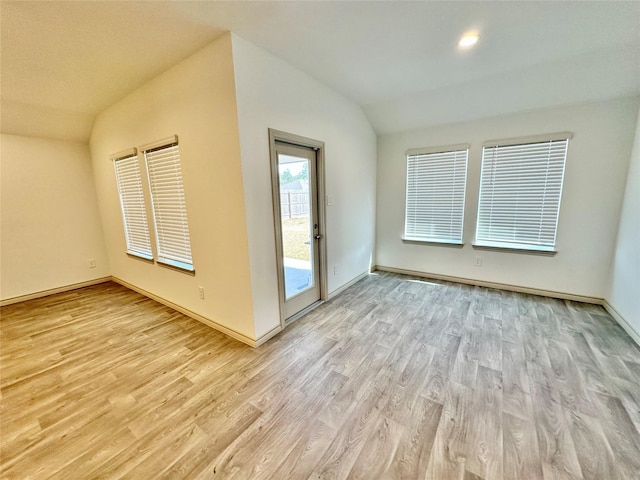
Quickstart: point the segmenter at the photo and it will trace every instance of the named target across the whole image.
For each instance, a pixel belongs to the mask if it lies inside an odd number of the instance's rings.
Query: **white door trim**
[[[276,141],[293,145],[310,148],[316,150],[316,157],[317,173],[316,177],[317,187],[317,199],[319,231],[321,236],[318,244],[320,286],[320,300],[324,302],[328,298],[327,275],[326,205],[325,174],[325,146],[324,142],[269,128],[269,138],[272,184],[272,197],[274,221],[274,234],[276,249],[275,253],[276,259],[278,282],[280,321],[282,328],[286,327],[284,312],[285,291],[284,286],[284,273],[282,243],[280,223],[281,214],[280,210],[279,189],[278,159],[276,152]],[[299,318],[294,314],[292,319]]]

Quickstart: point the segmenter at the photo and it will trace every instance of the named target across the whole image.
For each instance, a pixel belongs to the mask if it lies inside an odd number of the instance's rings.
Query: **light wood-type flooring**
[[[8,479],[160,479],[368,479],[495,480],[506,479],[611,480],[640,478],[640,350],[601,307],[515,293],[376,272],[301,319],[261,347],[253,349],[119,285],[109,283],[1,308],[1,477]]]

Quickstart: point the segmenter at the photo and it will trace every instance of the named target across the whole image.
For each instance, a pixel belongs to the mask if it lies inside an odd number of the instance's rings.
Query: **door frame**
[[[328,299],[327,268],[326,217],[325,162],[325,142],[269,128],[269,140],[271,171],[274,236],[276,247],[275,253],[277,270],[280,322],[283,329],[289,324]],[[318,242],[320,300],[290,317],[289,319],[284,319],[285,286],[282,238],[278,160],[276,150],[276,142],[314,149],[316,153],[316,166],[317,200],[319,232],[321,237]]]

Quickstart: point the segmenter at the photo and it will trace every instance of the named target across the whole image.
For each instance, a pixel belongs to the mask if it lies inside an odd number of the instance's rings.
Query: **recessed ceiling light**
[[[462,48],[468,48],[474,45],[478,42],[479,38],[479,35],[474,33],[470,33],[472,34],[467,34],[462,37],[458,42],[458,46]]]

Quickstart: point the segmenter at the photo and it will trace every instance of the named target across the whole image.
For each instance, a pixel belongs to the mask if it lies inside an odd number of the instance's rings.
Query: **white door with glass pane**
[[[319,251],[318,245],[321,238],[318,217],[317,192],[317,167],[316,150],[309,148],[275,141],[275,148],[278,179],[276,197],[279,203],[279,216],[276,220],[276,227],[280,233],[281,251],[281,290],[284,295],[284,319],[289,318],[320,300],[321,295],[320,284]]]

